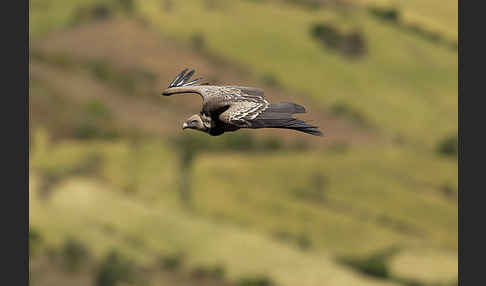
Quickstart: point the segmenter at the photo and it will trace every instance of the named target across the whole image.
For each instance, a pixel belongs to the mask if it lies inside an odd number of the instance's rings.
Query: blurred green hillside
[[[175,1],[96,0],[84,1],[30,0],[30,268],[32,285],[374,285],[457,285],[457,3],[450,1],[368,1],[200,0]],[[309,112],[300,117],[319,125],[326,136],[319,138],[284,130],[242,130],[216,137],[181,130],[182,121],[200,110],[200,98],[190,95],[159,97],[176,74],[187,66],[212,83],[262,87],[269,101],[291,101],[304,105]]]

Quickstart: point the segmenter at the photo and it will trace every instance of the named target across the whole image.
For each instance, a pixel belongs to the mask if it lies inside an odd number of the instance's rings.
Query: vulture
[[[169,96],[174,94],[191,93],[199,94],[203,100],[201,113],[190,116],[183,124],[182,129],[192,129],[204,132],[213,136],[217,136],[227,132],[235,131],[241,128],[249,128],[253,129],[264,128],[277,128],[294,130],[317,136],[323,136],[322,132],[318,130],[318,126],[313,126],[301,120],[292,117],[293,114],[306,112],[305,108],[295,103],[287,102],[270,103],[266,100],[263,90],[258,88],[238,86],[225,86],[209,85],[208,83],[200,84],[196,83],[202,79],[199,78],[189,81],[195,71],[193,70],[186,74],[189,69],[186,68],[174,79],[167,89],[162,92],[162,96]]]

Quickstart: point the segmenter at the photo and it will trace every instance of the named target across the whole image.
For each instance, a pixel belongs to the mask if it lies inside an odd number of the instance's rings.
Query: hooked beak
[[[187,123],[184,122],[182,126],[182,128],[183,130],[189,127]]]

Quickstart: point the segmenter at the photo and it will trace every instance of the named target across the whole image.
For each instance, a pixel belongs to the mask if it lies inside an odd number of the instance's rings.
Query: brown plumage
[[[322,136],[322,132],[319,131],[317,126],[313,126],[301,120],[293,118],[292,114],[306,112],[305,108],[297,104],[289,102],[270,103],[265,99],[263,90],[258,88],[237,86],[217,86],[205,84],[199,85],[195,83],[201,78],[187,82],[194,73],[194,69],[186,74],[187,70],[185,68],[161,95],[167,96],[184,93],[195,93],[200,94],[203,100],[202,111],[198,114],[191,116],[183,125],[183,129],[189,128],[201,131],[214,136],[217,136],[229,131],[235,131],[241,128],[276,128],[296,130],[317,136]]]

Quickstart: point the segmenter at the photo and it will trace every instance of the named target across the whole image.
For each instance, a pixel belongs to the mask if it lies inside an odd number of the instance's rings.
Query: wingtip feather
[[[177,76],[171,83],[169,86],[169,88],[177,86],[177,85],[180,80],[188,70],[188,68],[186,68],[181,72],[180,72]]]
[[[183,86],[190,78],[195,72],[194,68],[193,70],[192,70],[183,77],[177,84],[178,87]]]

